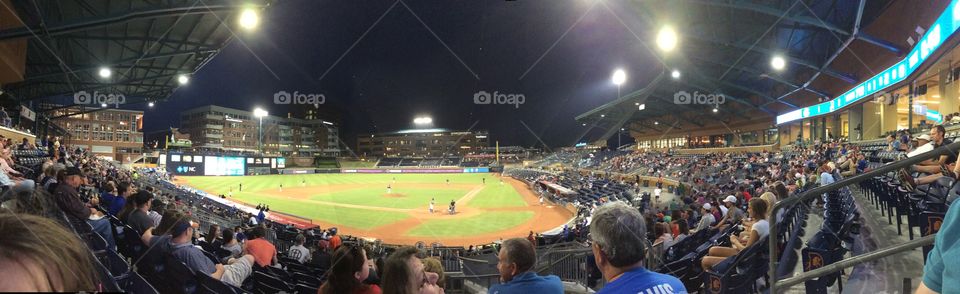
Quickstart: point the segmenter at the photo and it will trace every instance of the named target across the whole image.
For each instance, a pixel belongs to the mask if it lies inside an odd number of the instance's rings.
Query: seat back
[[[196,278],[196,273],[190,268],[172,256],[167,255],[165,259],[166,273],[167,278],[172,284],[169,290],[171,290],[175,293],[191,294],[196,292],[198,288],[198,281]]]
[[[160,294],[157,290],[139,274],[135,272],[128,272],[123,278],[118,281],[123,291],[128,293],[145,294]]]
[[[245,293],[242,289],[232,286],[203,273],[197,273],[196,277],[199,282],[200,286],[198,290],[199,293],[208,294],[232,294]]]

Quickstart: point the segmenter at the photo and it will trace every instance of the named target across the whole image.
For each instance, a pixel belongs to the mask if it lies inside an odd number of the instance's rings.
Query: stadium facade
[[[444,129],[411,129],[393,132],[357,135],[357,155],[365,157],[370,156],[376,157],[395,156],[424,157],[460,156],[477,153],[490,146],[488,131],[455,131]]]
[[[52,121],[65,129],[69,135],[63,138],[64,142],[72,146],[90,150],[95,155],[108,159],[120,161],[124,163],[135,161],[141,156],[143,145],[143,135],[142,131],[143,119],[143,111],[116,109],[107,108],[103,109],[77,106],[56,108],[50,115],[56,119]]]
[[[187,110],[181,113],[181,132],[189,134],[194,148],[227,151],[258,152],[258,133],[260,129],[260,120],[248,111],[212,105],[208,105]],[[337,126],[332,122],[321,119],[315,116],[308,116],[303,119],[290,116],[284,117],[269,115],[262,119],[264,153],[285,156],[338,156],[340,152]]]

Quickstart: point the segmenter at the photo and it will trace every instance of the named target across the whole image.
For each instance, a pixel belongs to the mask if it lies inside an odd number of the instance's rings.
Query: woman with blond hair
[[[4,210],[0,212],[0,249],[0,276],[4,277],[0,285],[0,292],[93,292],[98,290],[92,256],[87,248],[73,232],[69,232],[60,225],[49,219],[27,214],[14,214]]]

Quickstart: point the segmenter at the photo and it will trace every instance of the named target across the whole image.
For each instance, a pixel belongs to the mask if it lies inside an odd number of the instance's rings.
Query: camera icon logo
[[[681,90],[681,91],[675,93],[674,96],[674,103],[677,104],[690,104],[692,101],[692,97],[690,93]]]
[[[473,99],[475,104],[489,104],[491,103],[493,99],[491,94],[485,91],[481,90],[482,91],[477,92],[473,95]]]
[[[292,95],[289,93],[285,91],[280,91],[274,94],[274,103],[277,104],[291,104],[292,100]]]
[[[85,91],[81,90],[81,91],[75,93],[74,96],[74,103],[77,104],[91,104],[93,99],[93,96],[89,93]]]

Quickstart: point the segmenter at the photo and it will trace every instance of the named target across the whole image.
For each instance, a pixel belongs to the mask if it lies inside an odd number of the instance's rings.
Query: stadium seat
[[[302,273],[293,272],[292,277],[295,281],[299,284],[304,284],[313,287],[319,287],[322,282],[320,279],[315,276]]]
[[[98,280],[98,289],[99,289],[105,292],[120,292],[121,290],[115,278],[110,272],[108,268],[98,261],[94,261],[94,265],[96,272]]]
[[[295,288],[295,293],[300,294],[315,294],[319,292],[318,289],[320,287],[313,287],[308,285],[302,284],[297,284]]]
[[[703,273],[703,280],[705,287],[705,293],[715,294],[728,293],[758,293],[757,280],[765,277],[769,265],[768,262],[767,238],[765,237],[759,240],[749,247],[742,250],[736,255],[729,257],[722,262],[714,266],[712,270],[708,270]]]
[[[172,290],[175,293],[191,294],[197,292],[198,288],[198,279],[196,278],[197,274],[183,263],[171,256],[166,256],[165,261],[166,270],[164,274],[166,279],[170,282],[168,290]]]
[[[199,282],[200,286],[197,293],[208,294],[232,294],[247,293],[243,289],[232,286],[203,273],[197,273],[196,277]]]
[[[288,292],[292,291],[292,287],[288,284],[279,278],[263,271],[254,271],[253,275],[254,285],[254,292],[257,293],[270,293],[270,294],[282,292]]]
[[[128,272],[121,278],[119,278],[118,283],[123,291],[130,293],[141,294],[158,294],[159,292],[148,282],[139,274],[135,272]]]

